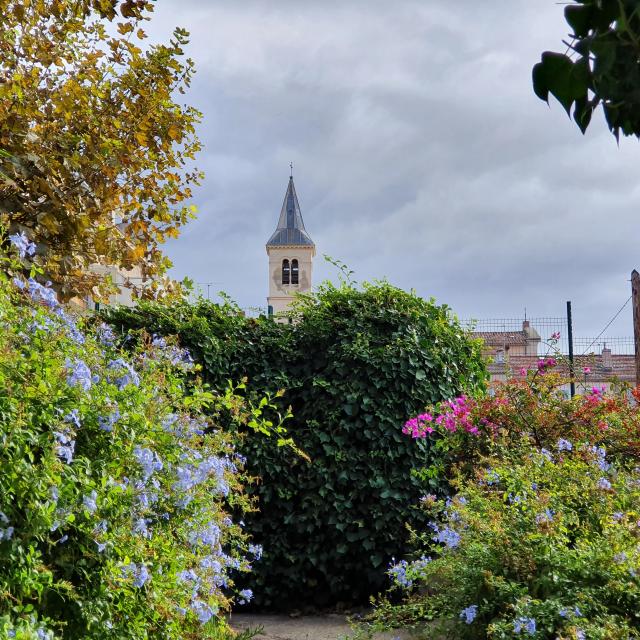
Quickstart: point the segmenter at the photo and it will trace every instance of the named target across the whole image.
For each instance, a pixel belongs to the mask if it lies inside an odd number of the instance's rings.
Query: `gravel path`
[[[241,631],[251,627],[264,626],[264,632],[256,636],[256,640],[337,640],[346,636],[350,633],[350,628],[346,621],[345,615],[331,614],[319,616],[302,616],[295,618],[279,615],[235,614],[230,617],[230,625],[237,631]],[[377,635],[376,640],[390,640],[394,638],[406,639],[409,635],[395,633]]]

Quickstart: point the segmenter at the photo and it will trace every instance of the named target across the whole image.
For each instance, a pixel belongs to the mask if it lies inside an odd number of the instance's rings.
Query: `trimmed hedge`
[[[446,492],[444,480],[412,477],[411,470],[434,462],[428,445],[416,446],[400,433],[405,419],[427,404],[484,388],[486,373],[478,343],[472,341],[448,309],[382,282],[357,288],[350,284],[322,286],[315,294],[300,298],[295,324],[278,324],[267,318],[246,319],[231,305],[218,306],[206,301],[165,307],[150,303],[105,312],[105,318],[121,330],[144,328],[151,333],[176,334],[203,366],[208,382],[221,390],[229,379],[249,378],[249,393],[258,397],[284,388],[285,392],[277,401],[283,414],[290,405],[293,415],[287,427],[299,447],[309,455],[311,462],[272,441],[247,440],[244,447],[249,472],[259,478],[251,490],[259,496],[260,511],[246,518],[248,532],[266,549],[252,576],[256,607],[287,610],[307,604],[317,606],[362,602],[387,584],[385,571],[392,558],[402,553],[408,538],[407,526],[425,526],[423,513],[414,507],[424,492]]]

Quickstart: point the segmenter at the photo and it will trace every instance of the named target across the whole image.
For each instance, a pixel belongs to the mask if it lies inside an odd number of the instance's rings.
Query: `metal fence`
[[[568,340],[567,319],[563,317],[526,318],[530,327],[536,331],[540,337],[539,355],[543,355],[548,349],[554,334],[560,334],[554,348],[564,354],[568,354],[569,348]],[[573,336],[574,355],[601,353],[605,347],[611,349],[613,354],[626,355],[634,355],[634,337],[622,337],[601,335],[597,338],[579,337]],[[476,333],[485,334],[504,334],[507,341],[509,337],[522,333],[524,326],[525,318],[514,319],[495,318],[493,319],[467,319],[461,320],[462,325]]]

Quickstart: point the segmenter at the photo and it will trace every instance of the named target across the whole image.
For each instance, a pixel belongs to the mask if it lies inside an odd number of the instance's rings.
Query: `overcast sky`
[[[267,258],[264,245],[276,225],[286,187],[290,160],[306,226],[317,247],[314,281],[335,276],[335,269],[323,261],[322,253],[346,262],[360,281],[386,277],[394,284],[450,305],[460,317],[491,318],[533,316],[564,316],[566,300],[572,300],[577,334],[594,337],[630,295],[629,272],[640,265],[639,142],[624,139],[618,147],[599,112],[584,137],[555,101],[549,108],[532,93],[531,69],[544,49],[560,50],[567,31],[561,4],[548,0],[160,0],[147,30],[154,39],[167,39],[174,25],[185,27],[193,36],[187,53],[196,61],[197,74],[187,99],[204,113],[198,132],[205,146],[197,164],[207,175],[203,185],[194,193],[200,216],[166,249],[175,266],[172,275],[210,284],[211,293],[224,288],[243,307],[267,305]],[[632,335],[630,304],[608,335]]]

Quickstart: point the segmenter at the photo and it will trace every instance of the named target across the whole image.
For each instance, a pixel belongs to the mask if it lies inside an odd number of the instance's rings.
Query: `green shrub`
[[[414,625],[426,620],[440,620],[449,638],[510,638],[614,640],[640,637],[640,408],[623,392],[607,398],[598,387],[573,400],[566,400],[558,390],[563,381],[543,364],[537,373],[499,388],[495,397],[482,400],[463,399],[446,404],[407,423],[405,431],[423,439],[436,439],[455,467],[451,477],[458,494],[447,502],[425,495],[421,504],[438,522],[430,529],[422,530],[416,538],[418,560],[398,562],[389,570],[397,585],[410,594],[400,606],[382,601],[367,630]]]
[[[479,348],[452,317],[449,310],[382,282],[362,287],[324,285],[314,295],[303,297],[296,311],[296,322],[289,326],[266,319],[245,319],[230,306],[219,307],[203,301],[169,308],[149,304],[110,312],[107,317],[118,329],[144,328],[152,332],[176,334],[203,366],[208,382],[217,387],[247,376],[249,389],[260,395],[285,390],[278,404],[283,415],[290,405],[293,415],[287,426],[293,438],[311,459],[311,463],[272,442],[245,441],[242,449],[248,460],[248,470],[261,480],[251,489],[259,498],[259,511],[246,518],[248,530],[265,549],[263,560],[254,567],[256,604],[265,608],[294,608],[308,603],[316,606],[365,600],[386,585],[385,569],[392,556],[404,550],[408,535],[405,523],[424,524],[426,516],[412,506],[426,489],[440,493],[447,485],[436,477],[412,481],[410,471],[433,461],[428,442],[414,447],[398,430],[407,415],[428,403],[483,387],[485,375]]]
[[[234,598],[233,576],[237,570],[246,571],[259,548],[251,546],[239,523],[233,523],[228,514],[251,507],[242,487],[244,477],[242,457],[236,452],[234,440],[212,421],[218,410],[237,413],[244,410],[231,392],[215,396],[197,384],[196,371],[186,352],[165,339],[148,339],[128,357],[115,348],[110,327],[98,327],[96,337],[58,305],[54,292],[31,278],[10,280],[0,273],[0,638],[132,639],[155,638],[227,638],[225,614]],[[182,379],[187,369],[195,378],[187,391]],[[12,268],[4,258],[0,272]],[[241,592],[236,598],[244,600],[251,594]]]

